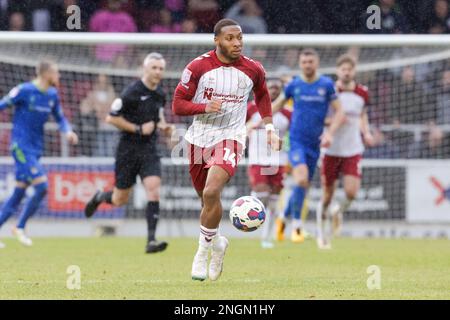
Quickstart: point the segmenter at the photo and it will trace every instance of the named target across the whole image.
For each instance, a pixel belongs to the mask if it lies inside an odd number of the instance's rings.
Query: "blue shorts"
[[[320,148],[307,147],[305,146],[296,144],[295,147],[291,145],[291,149],[289,151],[289,160],[293,168],[297,167],[299,165],[303,164],[307,166],[308,170],[308,178],[310,182],[314,175],[320,155]]]
[[[39,162],[40,157],[35,155],[23,152],[18,145],[14,144],[11,148],[12,153],[15,163],[15,169],[16,181],[25,182],[23,183],[29,184],[35,179],[46,175],[45,171],[42,166]]]

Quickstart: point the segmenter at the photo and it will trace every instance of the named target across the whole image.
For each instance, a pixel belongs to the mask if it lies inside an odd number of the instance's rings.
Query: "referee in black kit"
[[[161,130],[165,135],[170,135],[175,127],[165,121],[163,110],[166,102],[165,93],[159,85],[164,73],[166,63],[162,55],[158,53],[150,53],[145,59],[143,65],[143,77],[129,85],[112,104],[110,113],[105,120],[121,130],[121,137],[117,148],[115,162],[115,188],[111,191],[102,192],[98,191],[88,203],[85,208],[85,214],[87,218],[91,217],[101,203],[107,203],[116,206],[121,206],[127,203],[137,176],[141,178],[146,191],[148,201],[146,209],[146,216],[148,231],[148,240],[146,248],[147,253],[159,252],[165,250],[168,243],[156,240],[155,235],[159,214],[159,203],[161,179],[161,165],[157,145],[158,136],[157,129]]]

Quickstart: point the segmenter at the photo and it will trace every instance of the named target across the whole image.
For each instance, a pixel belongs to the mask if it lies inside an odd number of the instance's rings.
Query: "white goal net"
[[[370,95],[369,117],[377,146],[366,150],[363,172],[363,187],[348,215],[349,219],[408,220],[421,219],[420,214],[411,214],[413,186],[424,183],[423,188],[429,188],[430,206],[444,193],[450,179],[444,172],[449,169],[441,159],[450,159],[450,38],[446,36],[403,36],[251,35],[245,37],[245,54],[262,62],[269,78],[280,77],[287,78],[299,72],[297,64],[299,51],[307,46],[317,49],[321,58],[321,72],[334,77],[336,57],[344,53],[351,53],[358,58],[358,82],[368,86]],[[163,54],[167,62],[166,76],[162,84],[167,94],[166,119],[181,129],[186,128],[192,119],[172,115],[171,98],[184,66],[192,59],[213,48],[212,35],[106,34],[72,33],[0,33],[0,94],[4,95],[17,84],[33,79],[35,63],[42,58],[51,58],[57,62],[62,76],[59,90],[64,112],[81,138],[79,146],[68,146],[60,137],[55,124],[48,124],[46,131],[46,144],[43,162],[49,174],[50,192],[37,217],[81,218],[84,203],[96,189],[114,184],[113,159],[118,136],[117,130],[103,122],[112,101],[128,83],[139,76],[139,67],[143,59],[149,52],[156,51]],[[161,206],[164,217],[183,218],[197,217],[200,207],[183,161],[175,163],[170,159],[171,151],[161,137],[160,150],[163,156],[163,184]],[[0,202],[4,201],[13,188],[14,166],[8,150],[11,128],[11,115],[14,109],[0,112]],[[104,206],[99,217],[141,217],[145,196],[139,187],[127,208],[115,209]],[[224,208],[237,197],[249,193],[245,159],[224,194]],[[320,195],[317,172],[310,195],[310,206],[313,213]],[[442,209],[445,203],[436,207],[438,211]],[[450,216],[442,219],[450,222]]]

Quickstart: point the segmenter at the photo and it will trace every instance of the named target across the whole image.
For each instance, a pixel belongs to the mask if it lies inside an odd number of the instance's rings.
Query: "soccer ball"
[[[259,228],[264,222],[266,217],[265,208],[261,201],[255,197],[251,196],[244,196],[239,198],[234,201],[231,207],[229,216],[232,223],[238,230],[246,232],[250,232],[255,230]]]

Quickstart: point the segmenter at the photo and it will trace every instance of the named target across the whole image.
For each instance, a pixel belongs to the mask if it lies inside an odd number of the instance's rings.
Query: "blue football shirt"
[[[314,82],[307,82],[299,77],[294,77],[292,81],[285,87],[285,97],[288,99],[293,99],[293,112],[291,120],[290,131],[289,135],[291,148],[299,144],[316,149],[320,148],[320,137],[323,131],[325,118],[328,113],[329,105],[333,100],[337,99],[333,80],[326,76],[321,75]]]
[[[59,125],[60,131],[66,133],[72,130],[70,125],[63,114],[59,98],[57,89],[51,86],[46,92],[42,91],[32,82],[28,82],[19,85],[11,90],[0,102],[0,110],[4,109],[10,106],[15,106],[13,121],[13,125],[11,141],[11,145],[18,147],[24,152],[39,156],[43,153],[44,143],[44,125],[48,120],[51,113]]]

